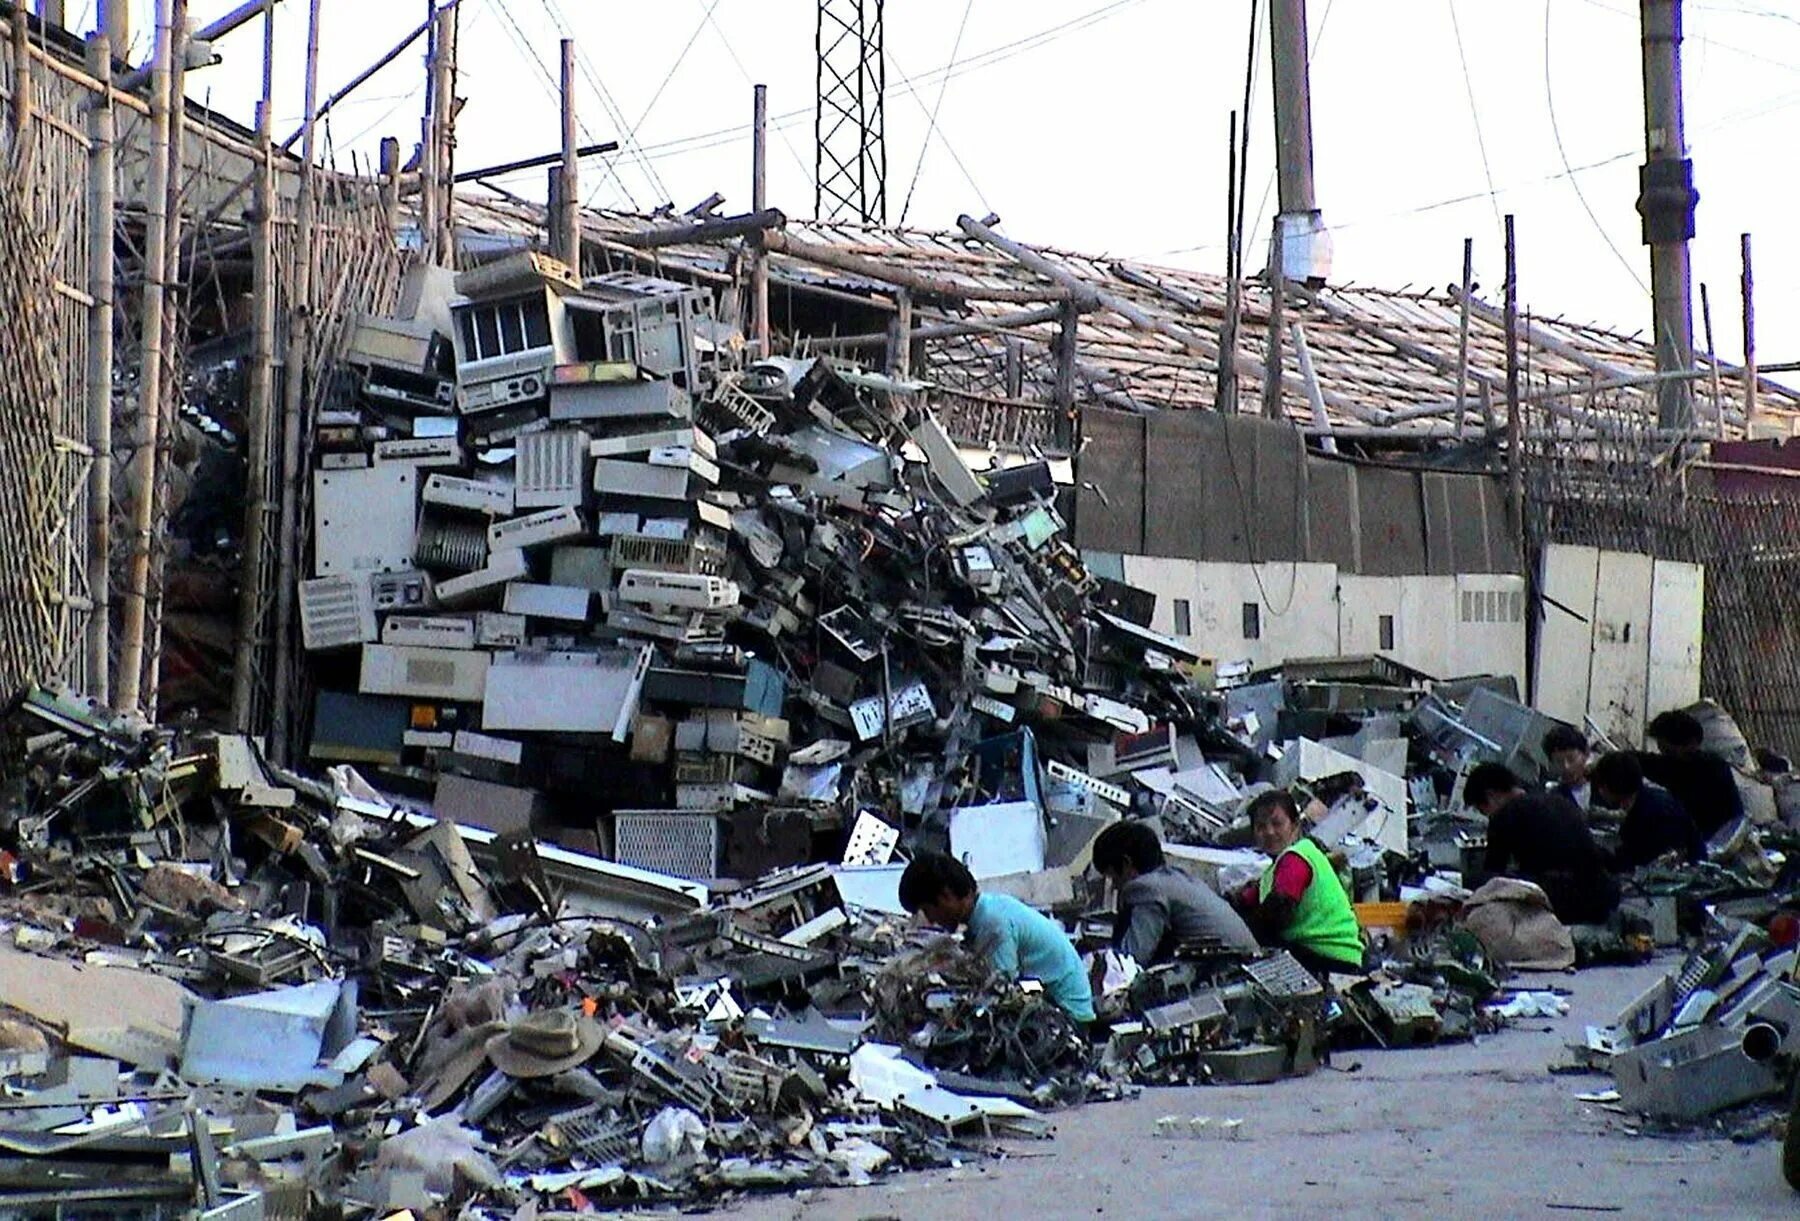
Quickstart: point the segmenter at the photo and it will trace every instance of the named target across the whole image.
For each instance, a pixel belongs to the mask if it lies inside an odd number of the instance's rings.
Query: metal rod
[[[301,443],[306,373],[311,339],[312,254],[316,183],[317,91],[321,0],[310,0],[306,62],[303,151],[296,217],[293,284],[288,303],[288,334],[283,370],[281,456],[280,531],[270,734],[270,746],[277,762],[288,761],[294,610],[299,566],[299,491],[306,468]]]
[[[754,244],[750,254],[751,335],[753,353],[761,358],[770,355],[770,332],[767,259],[765,241]],[[755,84],[753,91],[752,212],[761,214],[766,208],[767,89],[764,84]]]
[[[89,293],[94,302],[88,313],[86,387],[88,444],[93,454],[89,465],[87,579],[92,606],[86,630],[86,695],[104,705],[110,703],[112,498],[113,454],[112,421],[114,366],[114,243],[116,219],[116,118],[113,101],[111,44],[104,31],[90,40],[87,49],[88,66],[101,88],[89,111]]]
[[[154,523],[156,453],[159,442],[168,188],[170,180],[170,78],[174,0],[156,0],[156,44],[152,55],[150,163],[145,202],[144,281],[140,306],[141,330],[137,446],[130,463],[129,482],[132,499],[129,529],[130,555],[121,609],[120,654],[114,705],[122,711],[138,711],[141,705],[151,534]]]
[[[453,175],[453,181],[458,184],[481,181],[525,170],[557,165],[559,173],[565,155],[560,151],[458,172]],[[576,156],[580,158],[612,152],[620,148],[617,140],[579,146],[576,150]],[[404,193],[409,194],[422,188],[415,184]]]
[[[1283,260],[1284,238],[1283,228],[1278,222],[1272,231],[1269,265],[1270,289],[1271,294],[1262,396],[1262,413],[1265,418],[1278,419],[1283,415],[1282,390],[1283,352],[1286,279]]]
[[[580,276],[581,272],[581,239],[578,132],[576,101],[576,66],[575,43],[571,38],[561,39],[560,93],[562,134],[561,169],[557,244],[559,257]]]
[[[1754,289],[1750,233],[1741,234],[1741,277],[1743,349],[1743,410],[1747,436],[1755,419],[1757,406],[1758,378],[1755,343]]]
[[[268,473],[274,450],[274,341],[275,311],[273,269],[274,150],[271,146],[272,78],[274,62],[273,0],[266,0],[263,86],[257,109],[256,140],[262,155],[255,169],[251,225],[252,286],[252,353],[247,374],[245,523],[237,637],[234,658],[231,713],[233,726],[241,734],[255,731],[255,673],[264,660],[268,639],[265,606],[269,575],[266,565],[271,520],[279,502],[271,503]]]
[[[1454,417],[1457,436],[1463,433],[1468,372],[1470,321],[1469,299],[1472,292],[1473,268],[1473,237],[1465,237],[1463,246],[1462,279],[1461,283],[1456,395]]]
[[[1301,322],[1297,320],[1290,325],[1302,379],[1305,385],[1314,428],[1322,438],[1321,448],[1325,453],[1338,454],[1338,447],[1315,372]]]

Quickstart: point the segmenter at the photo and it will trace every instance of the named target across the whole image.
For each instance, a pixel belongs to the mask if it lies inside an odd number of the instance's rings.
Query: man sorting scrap
[[[1259,946],[1246,923],[1221,896],[1167,863],[1162,846],[1151,827],[1138,821],[1121,821],[1107,826],[1093,842],[1092,865],[1118,892],[1118,909],[1113,940],[1115,951],[1145,967],[1169,961],[1182,946],[1214,946],[1251,955]]]
[[[1095,1014],[1089,980],[1073,944],[1058,923],[1010,895],[981,893],[976,879],[963,863],[944,853],[927,852],[915,857],[904,870],[899,885],[899,900],[908,913],[923,913],[933,924],[950,931],[966,928],[965,943],[988,963],[995,973],[1007,979],[1035,979],[1048,997],[1079,1023],[1093,1022]]]

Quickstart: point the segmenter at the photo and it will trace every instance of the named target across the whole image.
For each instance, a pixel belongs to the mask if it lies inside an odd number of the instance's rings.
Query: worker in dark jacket
[[[1489,819],[1486,869],[1490,875],[1515,877],[1532,882],[1545,892],[1559,920],[1567,924],[1588,924],[1605,922],[1619,903],[1619,889],[1589,831],[1580,809],[1555,792],[1528,792],[1513,773],[1503,765],[1485,762],[1472,769],[1464,784],[1465,801]]]
[[[1698,720],[1687,712],[1672,710],[1658,715],[1648,724],[1647,735],[1657,743],[1658,753],[1638,755],[1645,778],[1665,789],[1679,801],[1694,821],[1703,840],[1710,840],[1720,829],[1743,815],[1742,799],[1730,764],[1704,749],[1704,729]]]
[[[1605,755],[1595,766],[1591,775],[1596,801],[1623,813],[1616,864],[1621,871],[1634,870],[1670,854],[1690,862],[1704,859],[1705,843],[1690,813],[1667,790],[1646,781],[1637,754],[1622,751]]]
[[[1118,911],[1114,941],[1116,950],[1146,967],[1169,960],[1181,944],[1211,944],[1254,955],[1259,945],[1243,920],[1225,899],[1168,863],[1155,832],[1141,821],[1119,821],[1105,828],[1092,844],[1093,867],[1118,890]]]

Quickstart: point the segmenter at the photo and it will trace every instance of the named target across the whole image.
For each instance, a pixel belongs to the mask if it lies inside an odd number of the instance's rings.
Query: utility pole
[[[576,73],[575,43],[566,37],[561,42],[561,86],[562,156],[559,185],[557,243],[558,256],[581,276],[581,236],[579,182],[578,127],[575,101]]]
[[[448,6],[437,10],[431,94],[433,102],[434,176],[432,189],[436,197],[436,230],[432,238],[432,248],[436,253],[435,261],[440,265],[454,267],[456,260],[453,211],[454,181],[454,122],[457,106],[455,92],[459,8]]]
[[[1308,31],[1305,0],[1269,0],[1278,196],[1279,211],[1274,223],[1282,240],[1271,245],[1272,256],[1278,251],[1284,277],[1318,287],[1329,275],[1332,246],[1316,201],[1313,168]]]
[[[1525,537],[1521,403],[1515,228],[1513,214],[1507,214],[1504,220],[1505,273],[1504,296],[1504,324],[1506,348],[1505,370],[1507,402],[1506,428],[1510,499],[1515,528],[1518,532],[1521,558],[1525,556]]]
[[[750,284],[751,298],[752,344],[754,353],[759,359],[770,356],[770,336],[767,253],[760,235],[751,242]],[[765,85],[755,84],[753,90],[753,130],[752,211],[759,214],[766,209],[767,92]]]
[[[1658,424],[1664,430],[1692,429],[1695,417],[1689,372],[1694,364],[1688,242],[1695,236],[1695,209],[1698,199],[1684,137],[1682,74],[1681,70],[1682,0],[1640,0],[1646,145],[1646,160],[1640,170],[1640,193],[1637,206],[1643,221],[1643,241],[1650,249],[1656,369],[1662,377],[1658,387]]]
[[[129,0],[100,0],[97,17],[98,31],[107,38],[111,53],[118,61],[128,58],[130,50],[130,9]]]

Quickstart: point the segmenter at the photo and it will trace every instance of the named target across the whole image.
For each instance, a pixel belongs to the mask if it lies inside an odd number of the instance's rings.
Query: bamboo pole
[[[164,583],[167,557],[166,534],[167,498],[179,395],[176,362],[176,320],[182,316],[175,299],[183,287],[181,244],[185,165],[185,80],[188,51],[188,0],[175,0],[172,6],[170,68],[169,159],[163,265],[169,284],[165,292],[159,408],[163,416],[155,461],[154,500],[155,542],[151,548],[145,609],[145,678],[140,703],[154,720],[159,702]]]
[[[88,213],[89,227],[89,292],[93,302],[88,314],[86,384],[88,443],[91,451],[88,486],[88,585],[93,607],[87,624],[85,694],[104,705],[110,702],[112,494],[113,456],[112,423],[114,360],[114,233],[116,221],[116,124],[111,85],[112,54],[109,40],[103,32],[87,44],[88,65],[103,87],[89,109]]]
[[[1721,380],[1716,356],[1708,285],[1702,281],[1700,288],[1703,330],[1705,340],[1713,409],[1717,416],[1716,424],[1719,438],[1724,440],[1727,435],[1727,421],[1722,396]]]
[[[273,452],[275,310],[273,268],[274,151],[272,144],[272,80],[274,61],[273,0],[265,0],[262,92],[257,109],[256,140],[262,155],[256,168],[251,223],[253,341],[247,388],[247,446],[245,522],[238,625],[233,674],[231,720],[239,733],[253,732],[255,677],[258,667],[264,663],[268,636],[264,611],[269,577],[266,567],[271,518],[277,506],[271,502],[268,474]]]
[[[1278,419],[1283,416],[1282,387],[1283,357],[1283,334],[1285,307],[1284,227],[1278,219],[1272,231],[1270,259],[1270,291],[1271,295],[1262,397],[1262,413],[1265,418]]]
[[[160,407],[168,195],[170,177],[170,74],[173,37],[172,22],[174,0],[157,0],[155,45],[152,62],[150,166],[147,191],[144,254],[146,268],[142,293],[137,446],[130,464],[131,512],[129,534],[131,548],[121,612],[120,651],[115,706],[125,712],[141,708],[150,556],[150,536],[154,523],[156,453],[160,442]]]
[[[1506,424],[1510,497],[1515,528],[1519,533],[1521,545],[1520,555],[1524,556],[1524,526],[1520,380],[1519,366],[1515,226],[1513,214],[1507,214],[1504,220],[1505,264],[1505,285],[1506,379],[1507,409]]]
[[[435,166],[437,174],[436,184],[439,200],[437,217],[438,231],[434,241],[438,264],[455,268],[457,254],[454,236],[454,128],[456,105],[458,10],[451,5],[437,11],[438,34],[435,65],[436,137],[439,149]]]
[[[315,220],[315,177],[317,94],[321,0],[310,0],[305,78],[305,128],[297,210],[291,297],[288,303],[288,342],[283,368],[280,541],[277,590],[270,743],[277,761],[285,762],[289,752],[293,619],[299,563],[299,524],[300,482],[306,475],[301,439],[306,373],[310,353],[313,235]]]

